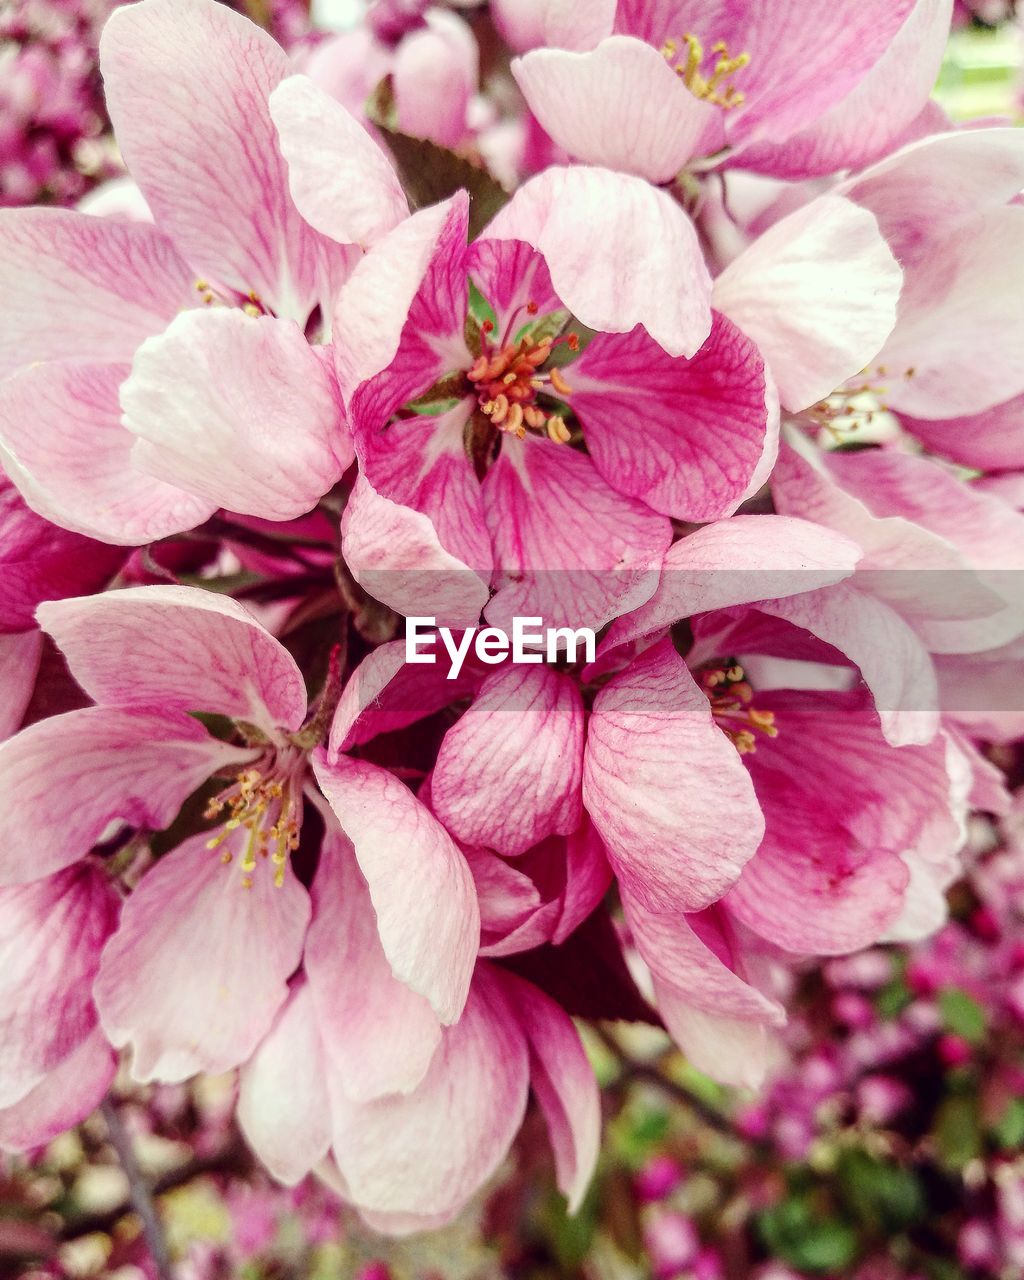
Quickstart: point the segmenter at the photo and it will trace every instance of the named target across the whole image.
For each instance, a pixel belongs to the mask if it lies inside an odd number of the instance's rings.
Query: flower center
[[[239,772],[232,783],[209,801],[204,816],[208,821],[225,815],[220,832],[207,840],[207,849],[218,849],[234,831],[245,830],[247,836],[241,856],[242,888],[252,889],[252,876],[261,858],[268,858],[274,867],[274,885],[280,888],[284,882],[285,868],[289,855],[298,847],[302,816],[302,752],[271,750],[254,764]],[[227,849],[220,854],[223,864],[231,864],[235,855]]]
[[[702,71],[705,60],[704,46],[696,36],[687,33],[680,41],[673,39],[666,40],[661,51],[674,70],[683,80],[687,87],[696,97],[727,110],[740,106],[745,100],[745,95],[734,88],[730,79],[750,63],[750,54],[746,52],[730,57],[726,42],[718,41],[710,50],[715,59],[708,74]],[[684,59],[677,61],[684,48],[686,52]]]
[[[754,692],[745,675],[743,667],[730,659],[723,665],[713,664],[702,671],[701,678],[702,687],[709,700],[715,721],[735,745],[740,754],[753,754],[757,749],[757,733],[762,733],[771,739],[778,735],[774,712],[758,709],[752,705]]]
[[[240,307],[248,316],[255,318],[271,313],[254,290],[245,295],[230,293],[216,289],[206,279],[200,279],[194,285],[204,305],[212,307],[216,305]]]
[[[568,443],[572,434],[559,414],[547,412],[537,403],[538,393],[566,397],[572,394],[572,388],[557,367],[543,370],[555,347],[564,342],[572,352],[580,349],[576,334],[560,337],[524,335],[514,342],[510,338],[518,313],[510,319],[500,343],[491,341],[494,325],[486,320],[481,328],[481,353],[465,375],[476,392],[480,411],[500,431],[523,440],[528,429],[545,433],[554,443]],[[537,304],[531,301],[524,308],[531,316],[537,313]]]

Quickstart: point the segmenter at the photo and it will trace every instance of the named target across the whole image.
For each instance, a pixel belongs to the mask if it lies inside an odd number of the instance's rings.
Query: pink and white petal
[[[456,293],[457,279],[463,272],[467,249],[468,197],[461,191],[446,201],[414,213],[377,242],[357,265],[336,299],[332,328],[336,369],[346,405],[360,386],[388,368],[395,362],[412,307],[419,294],[425,295],[424,313],[419,319],[435,337],[456,332],[461,335],[465,317],[465,293]],[[364,391],[363,399],[387,399],[388,407],[378,426],[401,404],[427,388],[444,371],[438,352],[425,344],[414,353],[419,358],[412,362],[408,353],[400,363],[399,389],[392,393],[390,386]],[[373,416],[373,406],[364,405],[354,416]]]
[[[0,888],[0,1110],[18,1102],[52,1071],[89,1035],[97,1021],[91,990],[104,943],[117,925],[118,903],[106,875],[96,866],[84,863],[30,884]]]
[[[767,361],[784,407],[797,412],[818,402],[867,366],[885,343],[896,322],[896,307],[904,277],[872,214],[839,197],[824,195],[774,224],[720,273],[713,289],[713,305],[756,342]]]
[[[128,365],[44,363],[29,367],[0,382],[0,460],[34,511],[64,528],[104,541],[124,545],[141,545],[204,523],[218,505],[136,469],[132,462],[133,437],[122,425],[118,389],[131,370]]]
[[[627,335],[597,335],[565,374],[574,391],[569,401],[582,423],[590,455],[601,474],[619,491],[644,500],[653,509],[686,521],[705,522],[732,514],[746,496],[767,452],[773,462],[778,436],[778,402],[755,344],[723,316],[715,313],[710,337],[692,360],[672,359],[639,327]],[[642,423],[640,439],[637,434],[637,420]]]
[[[398,126],[405,134],[431,140],[440,146],[455,149],[467,135],[467,113],[479,82],[479,51],[476,37],[462,18],[439,7],[425,10],[423,24],[403,37],[396,48],[391,72]]]
[[[904,139],[926,105],[939,72],[948,39],[953,0],[917,0],[898,33],[857,86],[806,127],[779,144],[769,142],[744,148],[734,163],[791,180],[861,169],[891,152],[894,144]]]
[[[717,107],[694,96],[658,50],[629,36],[610,36],[588,52],[572,52],[562,48],[539,48],[512,62],[512,72],[534,116],[556,143],[577,160],[636,175],[657,184],[670,183],[692,157],[714,153],[724,145],[723,113]]]
[[[671,541],[671,523],[640,500],[620,494],[604,480],[588,457],[543,438],[529,437],[522,442],[507,437],[482,486],[483,509],[494,550],[494,561],[503,576],[494,584],[502,588],[485,612],[490,623],[509,629],[512,616],[542,616],[548,626],[601,627],[612,618],[647,599],[657,583],[656,567]]]
[[[1024,636],[998,648],[966,655],[938,655],[935,659],[942,711],[973,737],[997,743],[1010,743],[1024,735],[1024,702],[1016,692],[1017,682],[1010,675],[1024,660]]]
[[[33,693],[42,653],[42,637],[38,630],[0,634],[0,742],[14,734],[20,725]]]
[[[0,322],[0,377],[39,361],[59,360],[127,362],[143,339],[162,330],[179,310],[196,302],[193,273],[166,237],[150,225],[94,218],[65,209],[0,209],[0,294],[5,300]]]
[[[694,227],[684,212],[667,194],[639,178],[597,167],[552,167],[526,182],[492,221],[484,233],[487,238],[525,240],[545,256],[556,293],[583,324],[600,332],[628,333],[640,323],[670,356],[693,356],[707,338],[711,330],[710,280]],[[644,245],[644,254],[637,256],[636,244]]]
[[[495,313],[498,335],[509,329],[512,337],[518,332],[529,314],[546,315],[560,310],[563,305],[552,284],[547,264],[542,254],[522,240],[484,238],[472,242],[467,257],[467,269],[474,282]]]
[[[503,955],[508,953],[506,941],[532,922],[545,905],[537,885],[519,863],[512,863],[484,848],[467,848],[465,855],[473,875],[481,913],[481,955]]]
[[[697,910],[717,900],[736,880],[762,840],[764,823],[751,782],[732,744],[714,723],[709,702],[667,639],[648,650],[602,689],[595,701],[589,727],[583,782],[584,803],[604,842],[620,883],[652,910]]]
[[[403,506],[377,493],[362,473],[357,478],[341,520],[342,554],[356,581],[372,596],[404,615],[435,616],[439,625],[459,629],[475,626],[490,596],[485,580],[445,549],[429,516],[411,507]]]
[[[479,941],[480,918],[473,880],[465,859],[441,824],[401,781],[382,767],[341,756],[331,765],[322,751],[312,760],[320,787],[352,844],[376,913],[381,944],[395,977],[427,1000],[445,1025],[458,1021],[466,1001]]]
[[[269,95],[292,70],[289,58],[270,36],[246,18],[213,0],[147,0],[114,12],[103,30],[99,51],[107,105],[124,159],[157,220],[192,265],[217,284],[246,296],[253,290],[273,312],[304,323],[317,300],[320,239],[295,208],[289,193],[287,171],[268,106]]]
[[[351,1102],[332,1086],[334,1148],[350,1199],[362,1213],[434,1218],[453,1216],[493,1174],[504,1159],[525,1111],[529,1074],[527,1046],[518,1020],[498,977],[481,964],[460,1020],[446,1030],[426,1077],[414,1092],[361,1104]]]
[[[528,982],[505,972],[501,977],[525,1033],[529,1049],[531,1087],[543,1113],[554,1152],[558,1187],[568,1201],[569,1214],[577,1213],[595,1171],[601,1140],[600,1094],[595,1076],[573,1022],[560,1006]]]
[[[108,1091],[117,1069],[117,1059],[100,1030],[96,1028],[50,1073],[17,1103],[0,1111],[0,1148],[16,1151],[26,1151],[43,1146],[84,1120],[100,1103]]]
[[[836,191],[875,214],[882,234],[905,270],[917,265],[930,254],[934,241],[950,235],[964,221],[985,210],[1003,206],[1024,188],[1024,139],[1018,129],[994,127],[940,133],[914,142],[840,185]],[[955,183],[950,181],[950,173],[956,173]]]
[[[251,317],[239,309],[215,308],[180,315],[165,332],[141,345],[120,394],[124,426],[138,438],[131,455],[136,468],[229,510],[274,520],[289,520],[309,511],[340,477],[352,460],[352,449],[332,371],[294,323],[267,316]]]
[[[569,677],[544,665],[506,665],[487,676],[469,709],[443,738],[432,779],[432,803],[437,814],[456,838],[465,844],[488,847],[506,856],[518,856],[550,835],[569,835],[579,825],[582,809],[580,794],[584,735],[584,707],[577,687]],[[508,803],[509,794],[523,797],[523,803]]]
[[[913,7],[913,0],[765,0],[739,5],[732,0],[623,0],[617,10],[616,29],[640,36],[659,49],[667,38],[678,39],[687,32],[697,32],[707,48],[713,41],[724,41],[731,53],[749,52],[750,64],[734,77],[737,89],[745,95],[743,104],[728,114],[727,129],[733,143],[785,139],[849,94],[874,68],[900,30]]]
[[[895,410],[922,418],[949,418],[975,414],[1024,393],[1024,374],[1019,355],[1024,336],[1024,321],[1018,301],[1024,288],[1024,256],[1019,252],[1024,229],[1024,207],[1013,205],[985,211],[963,221],[945,238],[933,237],[926,257],[907,272],[896,327],[875,362],[886,371],[886,403]]]
[[[544,43],[553,47],[580,51],[593,48],[600,42],[612,34],[617,4],[615,0],[591,0],[582,11],[576,0],[546,0],[543,6]]]
[[[179,1082],[199,1072],[222,1073],[248,1060],[269,1030],[288,995],[288,981],[300,962],[310,911],[309,896],[287,866],[280,888],[270,867],[261,865],[248,877],[239,868],[248,834],[244,831],[232,833],[218,849],[210,849],[206,835],[192,837],[163,858],[146,874],[123,908],[120,927],[105,949],[95,987],[95,999],[105,1033],[116,1048],[131,1047],[133,1080]],[[223,853],[232,852],[234,861],[225,866]]]
[[[920,419],[904,413],[899,414],[901,425],[925,445],[930,452],[941,455],[972,468],[989,471],[1011,471],[1024,469],[1024,432],[1020,429],[1024,419],[1024,393],[975,414],[937,420]]]
[[[258,1158],[278,1181],[294,1187],[327,1156],[331,1139],[331,1126],[323,1050],[311,994],[306,980],[298,978],[270,1031],[240,1071],[237,1113],[239,1127]]]
[[[302,74],[285,78],[270,95],[269,108],[287,166],[291,196],[306,222],[336,242],[368,246],[392,229],[408,214],[408,202],[388,157],[363,125],[340,103]]]
[[[341,752],[370,741],[380,734],[395,731],[433,714],[454,702],[473,694],[480,678],[477,667],[465,665],[456,680],[449,681],[442,664],[412,664],[407,662],[405,640],[397,640],[380,646],[367,655],[353,673],[343,691],[330,730],[328,753],[332,763]]]
[[[367,885],[356,861],[351,842],[341,832],[327,828],[313,889],[313,916],[307,939],[304,962],[323,1046],[324,1068],[347,1099],[361,1103],[390,1094],[409,1094],[421,1083],[442,1037],[441,1023],[426,999],[395,978],[378,936],[377,922]]]
[[[168,710],[213,712],[250,721],[271,732],[278,726],[296,731],[306,716],[306,694],[302,675],[293,658],[245,607],[227,595],[184,586],[157,585],[131,588],[39,606],[39,622],[63,651],[77,681],[96,702],[161,707]]]
[[[673,544],[666,554],[657,590],[644,606],[614,622],[602,646],[603,655],[697,614],[728,608],[766,598],[781,598],[828,586],[850,577],[861,556],[861,549],[847,537],[824,526],[786,515],[747,515],[719,521],[695,531]]]
[[[887,740],[894,746],[930,743],[938,728],[938,691],[934,668],[927,650],[908,624],[885,603],[843,582],[811,593],[760,603],[759,609],[770,616],[788,621],[839,651],[860,669],[861,675],[871,693]]]
[[[697,1068],[723,1083],[755,1089],[761,1085],[767,1070],[771,1032],[785,1023],[784,1008],[745,980],[740,950],[731,936],[727,918],[718,912],[688,917],[677,914],[653,913],[627,894],[624,898],[626,916],[637,949],[651,971],[658,1008],[672,1036]]]
[[[153,831],[167,826],[177,814],[185,798],[203,782],[238,759],[239,751],[211,738],[199,723],[185,715],[116,708],[88,707],[37,722],[0,745],[0,788],[10,829],[0,848],[0,884],[25,884],[61,870],[85,855],[115,819]]]

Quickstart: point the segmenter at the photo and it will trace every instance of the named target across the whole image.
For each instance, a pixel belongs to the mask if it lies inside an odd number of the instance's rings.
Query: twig
[[[105,1121],[109,1140],[116,1153],[129,1184],[131,1203],[139,1217],[155,1270],[159,1280],[174,1280],[174,1274],[164,1233],[155,1205],[151,1189],[137,1161],[130,1136],[112,1099],[108,1097],[102,1103],[100,1109]]]

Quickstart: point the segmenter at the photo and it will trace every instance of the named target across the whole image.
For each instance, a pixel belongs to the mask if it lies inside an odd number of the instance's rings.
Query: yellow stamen
[[[729,83],[730,78],[750,64],[750,55],[746,52],[730,57],[725,41],[717,41],[710,51],[716,58],[709,75],[702,74],[701,69],[706,58],[703,44],[695,35],[687,34],[682,37],[682,44],[686,46],[687,54],[685,61],[676,61],[681,46],[675,39],[666,40],[661,51],[688,88],[697,97],[727,111],[739,106],[745,101],[745,95]]]

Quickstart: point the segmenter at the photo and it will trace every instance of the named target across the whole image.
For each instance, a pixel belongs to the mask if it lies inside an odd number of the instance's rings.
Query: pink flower
[[[352,459],[327,350],[334,292],[360,253],[352,242],[331,242],[302,219],[289,194],[287,172],[267,105],[272,91],[291,69],[286,53],[250,21],[210,0],[144,0],[116,12],[103,32],[101,59],[108,104],[122,151],[157,225],[44,209],[4,211],[0,216],[0,279],[6,303],[0,333],[0,411],[0,438],[5,468],[35,510],[65,527],[112,542],[141,543],[197,525],[220,506],[282,520],[304,513],[328,490]],[[389,227],[406,209],[393,185],[373,192],[374,217]],[[373,185],[375,144],[353,124],[367,169],[353,157],[364,190]],[[353,223],[358,239],[372,228]]]
[[[98,705],[39,722],[0,746],[0,770],[13,828],[25,834],[6,843],[0,863],[0,882],[26,884],[75,864],[118,822],[146,832],[168,827],[189,795],[210,778],[219,779],[205,812],[214,829],[187,838],[150,870],[126,902],[119,927],[104,952],[95,992],[105,1032],[118,1048],[131,1043],[137,1079],[181,1080],[200,1070],[223,1071],[246,1059],[272,1024],[302,954],[310,912],[309,897],[289,861],[301,839],[304,796],[323,806],[306,759],[319,731],[303,728],[307,707],[302,676],[288,652],[239,605],[227,598],[189,588],[145,587],[42,606],[40,620],[62,649],[76,678]],[[343,815],[377,915],[381,944],[395,970],[448,1024],[460,1017],[478,945],[479,918],[470,870],[441,826],[395,777],[374,765],[340,759],[331,769],[327,796]],[[402,875],[396,875],[386,853],[397,837],[407,850]],[[192,713],[213,715],[222,736],[211,735]],[[210,944],[201,957],[192,946],[198,931]]]
[[[577,159],[634,173],[658,183],[670,183],[690,161],[710,157],[793,178],[860,167],[890,149],[926,106],[948,35],[953,0],[902,0],[898,3],[820,3],[815,0],[756,0],[711,6],[684,0],[601,2],[580,22],[578,7],[548,0],[541,21],[549,48],[536,48],[513,63],[513,71],[530,108],[553,139]]]

